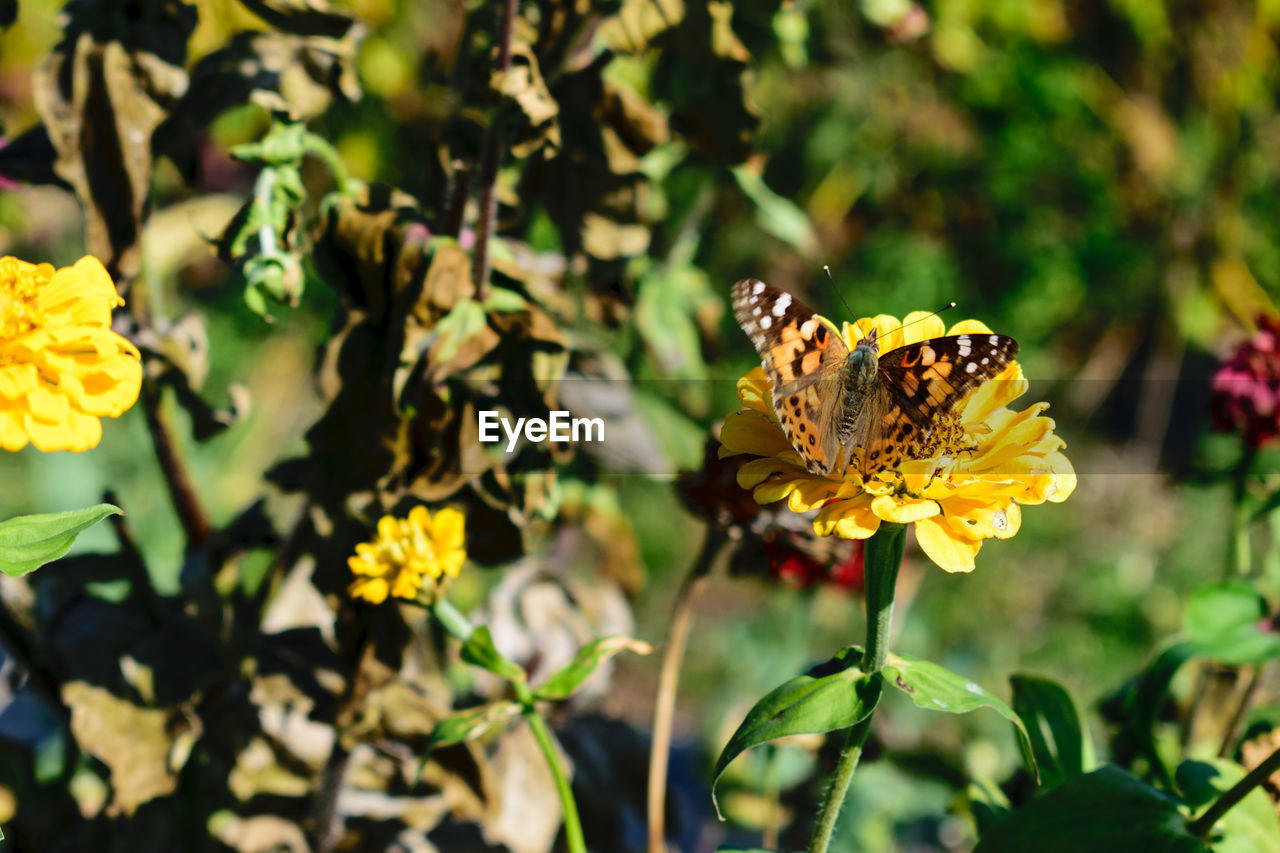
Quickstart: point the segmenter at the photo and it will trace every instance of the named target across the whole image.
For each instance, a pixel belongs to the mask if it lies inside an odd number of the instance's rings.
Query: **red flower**
[[[763,546],[769,561],[769,574],[785,584],[803,589],[822,583],[832,584],[846,592],[861,594],[864,590],[863,542],[856,540],[818,539],[788,532],[783,532],[777,535],[765,535]]]
[[[1263,315],[1258,318],[1258,330],[1250,341],[1240,346],[1234,354],[1219,367],[1212,380],[1212,411],[1215,429],[1236,430],[1242,432],[1247,443],[1255,447],[1260,447],[1280,437],[1280,319]]]

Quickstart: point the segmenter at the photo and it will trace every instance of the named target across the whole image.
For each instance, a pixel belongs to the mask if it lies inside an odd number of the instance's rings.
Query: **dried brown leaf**
[[[62,686],[62,699],[71,708],[71,731],[80,747],[108,766],[113,795],[109,813],[130,816],[143,804],[174,792],[177,786],[176,772],[170,765],[170,754],[175,741],[170,735],[170,724],[175,715],[171,710],[140,707],[116,696],[106,689],[80,681],[73,681]]]

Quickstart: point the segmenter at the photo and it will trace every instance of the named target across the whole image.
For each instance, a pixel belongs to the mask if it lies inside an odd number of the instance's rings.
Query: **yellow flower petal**
[[[772,413],[772,399],[771,386],[762,366],[758,365],[750,370],[737,382],[737,394],[741,402],[750,409],[763,413]]]
[[[9,451],[16,451],[22,449],[29,441],[27,434],[24,427],[23,417],[18,411],[0,409],[0,448]]]
[[[933,500],[905,497],[894,497],[883,495],[874,498],[871,503],[871,508],[875,515],[885,521],[896,523],[911,523],[937,515],[940,511],[938,504]]]
[[[37,386],[26,396],[27,404],[32,417],[46,424],[55,424],[66,419],[71,410],[70,404],[66,397],[53,393],[47,386]]]
[[[72,266],[56,270],[48,264],[33,265],[11,257],[0,258],[0,376],[0,413],[3,417],[1,446],[11,450],[30,442],[40,449],[82,451],[97,445],[103,432],[98,418],[119,416],[137,400],[141,382],[140,355],[135,345],[110,330],[112,308],[123,303],[101,262],[87,256]]]
[[[818,513],[814,521],[814,531],[821,536],[835,535],[848,539],[865,539],[876,533],[882,521],[870,508],[870,499],[864,496],[840,501],[824,506]]]
[[[915,311],[906,315],[902,320],[904,343],[914,343],[936,337],[944,336],[945,332],[945,326],[941,318],[935,312]],[[882,348],[882,352],[886,351]]]
[[[952,325],[946,332],[947,336],[952,336],[965,334],[974,335],[992,334],[993,330],[984,323],[976,319],[963,319]]]
[[[437,512],[432,523],[432,531],[436,546],[441,552],[454,550],[460,548],[464,540],[465,516],[456,509],[449,507],[444,507]]]
[[[737,482],[743,489],[757,489],[756,499],[758,503],[771,503],[786,496],[802,476],[804,469],[783,458],[762,458],[745,463],[738,469]]]
[[[781,455],[793,449],[776,424],[764,415],[754,410],[741,410],[730,414],[726,417],[721,428],[720,441],[723,448],[734,453],[747,453],[759,456],[770,456]]]
[[[348,566],[356,578],[347,589],[352,597],[379,603],[389,597],[412,600],[428,604],[442,596],[448,580],[458,575],[465,560],[465,515],[456,509],[447,506],[432,514],[424,505],[416,505],[403,520],[390,515],[379,518],[373,540],[355,545],[355,554],[348,558]]]
[[[8,364],[0,367],[0,398],[9,401],[19,400],[24,397],[37,386],[37,370],[32,364]]]
[[[975,567],[975,558],[981,546],[981,540],[974,540],[960,536],[940,516],[918,521],[915,526],[916,539],[922,550],[935,564],[949,572],[971,572]]]

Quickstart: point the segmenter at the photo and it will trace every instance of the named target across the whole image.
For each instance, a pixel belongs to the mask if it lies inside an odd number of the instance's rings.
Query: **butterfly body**
[[[839,332],[796,298],[757,280],[744,278],[732,287],[734,315],[761,355],[762,364],[772,384],[774,408],[786,436],[812,473],[841,476],[858,450],[862,451],[858,464],[864,477],[897,465],[927,440],[943,417],[979,385],[1001,373],[1017,354],[1017,342],[1004,335],[951,335],[908,344],[881,355],[875,329],[850,349]]]

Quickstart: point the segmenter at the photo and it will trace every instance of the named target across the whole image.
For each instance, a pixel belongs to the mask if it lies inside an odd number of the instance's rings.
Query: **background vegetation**
[[[290,712],[342,701],[381,738],[416,743],[383,698],[334,693],[315,673],[358,674],[368,647],[394,672],[418,666],[433,713],[498,689],[411,645],[440,639],[416,621],[345,600],[345,558],[380,514],[423,501],[466,507],[472,566],[452,588],[458,606],[488,613],[500,646],[536,671],[550,671],[590,635],[619,632],[661,643],[676,588],[701,547],[705,521],[681,505],[676,474],[701,469],[712,426],[735,406],[734,383],[757,359],[725,310],[729,285],[752,275],[799,294],[831,318],[846,315],[822,265],[859,316],[935,308],[947,302],[1019,340],[1033,400],[1048,399],[1081,482],[1065,505],[1028,508],[1018,537],[986,545],[972,575],[946,575],[908,547],[895,647],[941,663],[999,692],[1014,670],[1052,677],[1076,695],[1100,748],[1117,735],[1106,710],[1163,639],[1181,630],[1187,596],[1240,564],[1274,605],[1280,592],[1274,513],[1237,536],[1241,490],[1265,498],[1276,458],[1264,448],[1244,484],[1239,437],[1209,434],[1209,384],[1216,362],[1249,335],[1280,283],[1278,6],[1264,3],[1018,2],[520,2],[505,88],[490,86],[502,3],[284,0],[108,3],[19,1],[0,38],[0,253],[65,265],[89,250],[107,262],[131,303],[125,327],[147,354],[151,392],[87,454],[22,452],[0,459],[0,517],[91,505],[108,491],[127,512],[127,537],[104,526],[81,538],[75,558],[0,590],[49,678],[98,686],[141,707],[166,708],[162,748],[176,781],[162,797],[129,804],[117,788],[126,760],[86,754],[66,690],[10,676],[12,702],[0,717],[3,822],[23,849],[171,849],[176,838],[254,851],[264,815],[304,828],[314,849],[428,849],[545,851],[556,827],[521,832],[550,796],[517,782],[528,746],[492,742],[441,768],[424,794],[382,768],[357,782],[386,800],[341,799],[333,841],[315,806],[331,769],[271,747],[251,774],[236,763],[278,698],[263,699],[267,675],[287,674]],[[706,784],[713,759],[756,697],[862,634],[856,582],[787,583],[752,538],[703,596],[682,675],[668,825],[683,850],[780,836],[783,850],[805,844],[828,752],[806,742],[757,751],[734,764],[721,788],[729,822],[715,822]],[[1017,742],[999,716],[930,716],[891,696],[851,793],[837,849],[969,849],[976,835],[955,800],[969,778],[1016,779]],[[555,730],[569,756],[592,850],[642,850],[647,741],[658,661],[630,657],[556,713]],[[468,430],[477,406],[533,415],[557,405],[609,417],[604,446],[524,450],[512,463],[485,456]],[[1248,678],[1233,669],[1189,666],[1173,682],[1174,700],[1199,707],[1185,739],[1215,743]],[[157,461],[150,415],[174,437],[202,518],[174,513],[172,461]],[[314,155],[237,147],[303,127],[333,147]],[[1278,683],[1264,671],[1245,728],[1268,727]],[[265,171],[298,181],[249,209]],[[359,741],[349,716],[299,713],[336,721],[329,737]],[[108,98],[76,100],[102,67]],[[278,257],[263,266],[262,225],[279,236]],[[269,843],[303,843],[275,824]],[[490,184],[497,217],[484,226]]]

